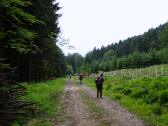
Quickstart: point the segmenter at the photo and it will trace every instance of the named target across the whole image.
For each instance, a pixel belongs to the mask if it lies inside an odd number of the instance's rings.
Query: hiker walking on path
[[[103,74],[100,74],[99,78],[98,76],[96,80],[95,80],[97,91],[97,98],[99,98],[99,95],[101,99],[102,97],[102,92],[104,79]]]
[[[82,74],[79,74],[79,79],[81,85],[82,83],[83,78]]]

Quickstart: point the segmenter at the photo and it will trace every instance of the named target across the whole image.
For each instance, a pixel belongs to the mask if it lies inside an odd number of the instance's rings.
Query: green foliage
[[[23,2],[23,4],[22,5],[18,3],[15,1],[16,3],[13,4],[17,4],[14,6],[12,6],[13,3],[10,3],[9,7],[10,6],[8,14],[10,14],[13,19],[14,20],[18,23],[20,24],[24,24],[24,21],[31,23],[40,23],[45,24],[41,21],[36,19],[35,16],[32,15],[28,13],[24,12],[24,10],[20,8],[17,7],[18,5],[26,7],[24,6],[28,6],[27,5],[26,3],[28,2]],[[12,25],[14,25],[13,23]]]
[[[84,59],[80,54],[76,53],[72,54],[69,54],[66,58],[67,63],[72,66],[74,73],[82,71],[83,70],[80,70],[84,61]]]
[[[166,83],[161,79],[162,80],[157,80],[152,82],[151,85],[152,88],[156,90],[163,90],[167,88],[168,87],[167,83]]]
[[[60,30],[59,29],[57,20],[61,16],[57,12],[60,8],[58,3],[54,2],[51,0],[45,1],[47,0],[38,0],[34,1],[26,0],[2,0],[0,3],[0,10],[1,8],[0,17],[0,42],[1,40],[0,48],[1,52],[0,53],[0,58],[4,58],[7,60],[0,66],[5,67],[3,64],[9,64],[10,66],[17,67],[19,72],[17,75],[18,81],[37,81],[55,77],[64,76],[66,71],[66,64],[64,55],[61,50],[56,44],[57,36]]]
[[[105,89],[108,90],[110,90],[112,85],[108,84]]]
[[[168,52],[166,46],[162,46],[161,42],[164,41],[163,43],[168,43],[167,40],[167,23],[166,23],[154,29],[150,29],[142,35],[131,37],[117,43],[109,45],[106,47],[101,46],[103,47],[96,49],[95,47],[93,50],[86,54],[85,60],[83,66],[89,68],[88,72],[97,73],[97,71],[108,71],[120,69],[131,68],[137,68],[151,66],[151,65],[164,64],[168,63]]]
[[[117,93],[116,93],[115,95],[114,93],[114,97],[113,95],[114,99],[120,100],[118,99],[121,99],[122,95],[123,94]]]
[[[154,91],[156,90],[151,90],[149,93],[149,94],[146,99],[146,103],[148,104],[149,103],[150,104],[157,103],[159,99],[159,95],[158,92]]]
[[[156,103],[157,104],[155,104],[152,106],[152,110],[155,115],[161,115],[162,114],[162,110],[160,105]]]
[[[28,93],[23,99],[26,101],[30,101],[34,102],[37,110],[41,109],[39,110],[41,111],[35,113],[35,115],[31,115],[30,119],[29,120],[31,121],[27,122],[27,124],[28,126],[31,125],[36,126],[47,126],[51,123],[49,123],[49,119],[53,117],[56,118],[58,118],[59,112],[61,111],[60,96],[62,95],[64,88],[65,83],[65,79],[63,78],[57,78],[59,79],[43,82],[27,84],[25,85],[27,89]],[[31,110],[30,113],[32,113]]]
[[[74,74],[73,69],[71,65],[67,65],[66,72],[66,74],[71,74],[72,76],[73,72]]]
[[[160,104],[164,104],[168,103],[168,89],[160,91],[159,96],[159,100]]]
[[[11,68],[10,64],[8,64],[0,63],[0,66],[1,70],[6,69],[10,69]]]
[[[116,52],[114,50],[110,50],[104,54],[102,60],[105,61],[114,60],[112,59],[116,56]]]
[[[159,50],[156,55],[158,56],[156,57],[160,57],[161,62],[165,64],[168,63],[168,48],[164,48],[160,50]]]
[[[111,90],[114,92],[122,92],[123,88],[121,85],[117,85]]]
[[[0,32],[0,40],[6,37],[7,34],[1,31]]]
[[[164,47],[168,47],[168,25],[167,25],[164,31],[161,33],[160,38],[160,39],[162,43],[163,48]]]
[[[127,87],[123,89],[123,93],[124,95],[128,95],[132,93],[132,92],[131,88]]]
[[[149,92],[142,88],[134,88],[131,94],[131,96],[135,98],[139,98],[148,93]]]
[[[39,105],[40,108],[45,112],[50,115],[56,114],[58,112],[59,108],[59,97],[61,96],[64,89],[64,87],[65,79],[63,78],[59,78],[61,79],[58,79],[50,81],[42,82],[43,83],[28,84],[26,87],[28,91],[28,93],[25,97],[26,100],[30,100],[34,102]]]
[[[159,126],[167,126],[168,122],[168,119],[165,118],[168,117],[168,111],[167,107],[168,103],[167,98],[168,100],[168,78],[166,77],[151,77],[133,78],[127,78],[119,77],[115,78],[110,76],[106,76],[105,78],[103,94],[114,100],[116,100],[126,107],[132,111],[133,111],[143,118],[148,121],[152,124]],[[94,78],[95,80],[94,76],[89,78],[85,79],[85,83],[86,83],[90,86],[95,89]]]
[[[13,77],[15,73],[14,69],[7,69],[6,67],[4,68],[8,70],[1,70],[0,75],[0,109],[1,107],[0,114],[1,112],[0,121],[0,125],[3,126],[9,126],[17,119],[22,116],[26,114],[26,109],[32,105],[32,103],[28,101],[26,102],[22,100],[21,101],[21,97],[25,95],[26,93],[26,88],[22,85],[14,81],[13,82]]]
[[[49,79],[54,78],[60,76],[64,76],[66,67],[65,58],[63,54],[61,49],[56,45],[56,39],[58,34],[60,30],[58,26],[58,18],[61,16],[56,12],[60,9],[59,4],[52,0],[1,0],[0,3],[0,60],[5,58],[0,64],[1,74],[3,75],[5,71],[11,67],[17,67],[17,72],[13,78],[13,80],[18,81],[37,81]],[[23,113],[21,109],[23,105],[18,101],[12,103],[8,98],[10,95],[15,101],[15,97],[24,95],[21,93],[26,90],[22,89],[16,93],[15,91],[17,87],[14,87],[15,83],[11,83],[11,85],[8,81],[6,85],[1,85],[3,90],[7,86],[10,90],[5,92],[6,99],[2,102],[2,106],[9,105],[9,113],[11,112],[14,114],[8,114],[8,110],[4,109],[9,116],[3,119],[4,121],[9,120],[12,122],[14,120],[9,117],[16,113],[14,117],[16,119],[18,112]],[[39,97],[34,95],[34,98],[37,97],[37,99],[30,99],[39,102],[39,106],[48,114],[57,111],[57,108],[51,103],[45,103],[41,104],[42,100],[47,101],[46,99],[51,100],[51,102],[56,96],[53,91],[53,95],[49,98],[42,98],[42,94]],[[55,91],[59,90],[59,86],[52,86],[58,90],[53,90]],[[4,95],[0,95],[0,99],[2,99]],[[12,110],[14,110],[19,110],[16,112]],[[30,108],[26,105],[27,109]],[[0,82],[2,77],[0,76]],[[48,95],[44,93],[43,93],[43,94]],[[40,102],[41,97],[42,99]]]
[[[37,37],[36,33],[28,31],[27,29],[20,27],[21,28],[17,28],[17,32],[19,37],[21,38],[28,39],[30,41],[31,41],[36,37]],[[20,40],[21,42],[21,39]]]
[[[1,32],[0,30],[1,35],[0,39],[3,39],[3,41],[7,41],[6,42],[4,46],[8,46],[22,53],[30,52],[31,51],[32,43],[35,37],[37,37],[36,33],[35,33],[29,28],[25,25],[39,23],[44,23],[35,18],[36,17],[26,12],[23,8],[27,7],[28,6],[32,4],[28,1],[18,0],[10,0],[8,1],[4,0],[0,3],[4,6],[1,6],[1,8],[3,12],[1,17],[2,17],[1,21],[3,25],[5,21],[6,23],[7,24],[0,27],[2,27]]]
[[[32,4],[28,1],[18,0],[11,0],[5,1],[7,0],[2,0],[3,5],[6,6],[10,6],[12,4],[16,6],[16,5],[25,6],[31,5]]]

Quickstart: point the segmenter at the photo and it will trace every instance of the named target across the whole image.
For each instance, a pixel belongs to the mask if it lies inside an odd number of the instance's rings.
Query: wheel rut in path
[[[68,80],[66,85],[65,88],[63,99],[62,98],[64,105],[65,103],[65,111],[64,109],[66,115],[64,121],[60,124],[54,125],[57,126],[98,126],[96,122],[93,118],[90,118],[90,113],[87,108],[87,105],[84,104],[82,100],[80,94],[80,90],[81,92],[80,86],[74,85],[72,81],[70,80]]]
[[[81,88],[84,92],[86,92],[87,95],[90,96],[95,103],[105,109],[108,113],[110,120],[111,124],[108,126],[148,126],[150,125],[146,123],[141,119],[136,116],[136,115],[124,108],[122,106],[115,102],[104,96],[103,97],[102,99],[97,99],[96,96],[96,91],[92,90],[92,89],[85,85],[82,85]]]

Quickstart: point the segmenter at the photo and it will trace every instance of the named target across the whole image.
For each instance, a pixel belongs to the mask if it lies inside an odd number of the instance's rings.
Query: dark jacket
[[[79,80],[82,80],[83,79],[82,75],[79,75]]]
[[[96,86],[98,89],[102,89],[103,85],[104,79],[103,77],[99,77],[95,80]]]

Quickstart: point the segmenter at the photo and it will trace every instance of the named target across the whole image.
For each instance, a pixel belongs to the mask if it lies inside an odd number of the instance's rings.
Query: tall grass
[[[33,116],[28,118],[30,119],[26,126],[50,126],[52,125],[49,120],[52,118],[57,118],[58,115],[61,110],[60,97],[62,95],[64,88],[65,83],[65,79],[63,78],[59,78],[59,79],[36,83],[26,84],[25,85],[27,89],[28,93],[23,99],[26,101],[31,101],[35,103],[35,108],[37,113],[32,112],[29,115]],[[15,123],[14,126],[21,126],[21,124]],[[33,113],[35,114],[32,114]]]
[[[118,78],[123,77],[132,78],[147,77],[159,77],[168,76],[168,64],[165,64],[161,65],[156,65],[148,67],[142,68],[127,69],[113,70],[115,71],[104,72],[104,75],[115,77],[120,77]]]

